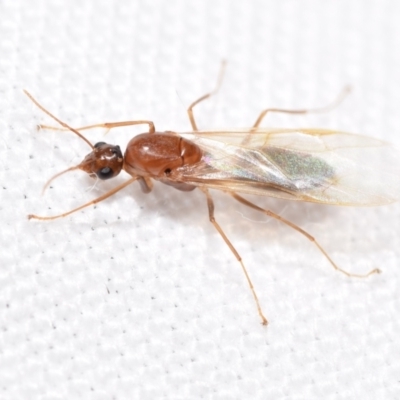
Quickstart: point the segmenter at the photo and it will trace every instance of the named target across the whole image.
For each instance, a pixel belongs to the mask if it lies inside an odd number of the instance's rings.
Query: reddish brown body
[[[141,134],[135,137],[128,143],[124,158],[124,170],[132,176],[139,176],[145,178],[152,178],[174,187],[179,190],[186,191],[192,190],[196,187],[182,182],[169,180],[168,177],[178,168],[188,165],[192,165],[200,161],[202,157],[202,151],[197,145],[177,135],[170,133],[163,133],[158,132]],[[147,192],[146,186],[142,185],[142,189]]]
[[[156,132],[154,124],[151,120],[124,121],[95,124],[75,129],[60,120],[38,103],[29,93],[25,91],[29,98],[41,109],[64,128],[72,132],[88,144],[92,150],[81,163],[54,175],[45,185],[44,190],[55,179],[66,172],[78,169],[104,180],[117,176],[123,168],[131,177],[130,179],[89,202],[62,214],[46,217],[31,214],[27,217],[42,220],[51,220],[69,215],[86,207],[103,201],[136,181],[140,183],[142,189],[146,194],[152,190],[152,178],[182,191],[190,191],[197,187],[206,195],[209,219],[240,264],[252,293],[263,324],[267,324],[252,282],[239,254],[214,217],[214,202],[208,189],[219,189],[229,194],[237,201],[283,223],[299,232],[318,247],[321,252],[334,268],[348,276],[364,277],[381,272],[376,268],[365,274],[352,274],[338,267],[315,238],[295,224],[267,209],[260,207],[235,192],[266,195],[294,200],[301,200],[344,205],[348,195],[364,205],[378,205],[399,199],[399,193],[391,185],[385,195],[378,191],[387,189],[379,180],[375,181],[376,187],[371,191],[360,190],[356,179],[350,186],[346,180],[342,186],[340,179],[332,180],[329,186],[320,185],[322,189],[318,191],[318,185],[309,185],[309,189],[314,197],[309,197],[307,192],[297,190],[289,191],[285,183],[297,183],[295,178],[305,167],[309,174],[302,173],[307,182],[313,182],[316,176],[321,181],[335,177],[335,174],[327,174],[320,171],[336,171],[330,167],[331,162],[335,162],[338,169],[343,167],[338,162],[347,161],[349,165],[357,167],[361,153],[356,153],[353,158],[346,153],[342,154],[341,149],[355,149],[355,143],[353,135],[338,132],[315,130],[282,130],[272,131],[259,128],[260,123],[269,112],[280,112],[292,114],[306,114],[309,110],[264,109],[250,129],[241,131],[203,132],[220,144],[226,140],[220,134],[234,134],[237,143],[232,145],[238,150],[235,154],[229,144],[224,151],[218,144],[214,153],[205,145],[207,156],[203,157],[200,140],[196,140],[197,144],[184,138],[173,132]],[[128,144],[124,157],[119,146],[100,142],[93,145],[80,131],[93,128],[104,128],[108,130],[114,128],[134,125],[148,125],[148,132],[134,137]],[[219,161],[228,162],[228,167],[249,172],[254,178],[238,181],[241,175],[223,175],[219,178],[208,179],[198,173],[213,157]],[[193,114],[193,107],[216,92],[220,85],[224,64],[215,90],[199,98],[190,105],[187,111],[193,132],[199,132]],[[364,138],[360,149],[367,147],[384,148],[382,142]],[[263,157],[253,157],[252,162],[248,161],[246,148],[251,155],[258,150],[268,158],[268,162],[262,161]],[[271,180],[261,178],[270,170],[274,173],[270,176],[281,176],[278,186]],[[325,151],[336,156],[327,158],[327,164],[319,156]],[[326,111],[339,103],[343,95],[330,106],[312,111]],[[397,177],[388,179],[383,173],[384,182],[398,182]],[[57,129],[61,128],[40,125],[40,128]],[[255,134],[259,140],[249,145]],[[276,159],[276,154],[283,157],[283,162]],[[304,153],[310,162],[304,164]],[[334,196],[325,193],[332,188]],[[368,197],[366,201],[362,201],[361,194]],[[300,138],[302,146],[296,147]],[[265,150],[270,145],[270,152]]]

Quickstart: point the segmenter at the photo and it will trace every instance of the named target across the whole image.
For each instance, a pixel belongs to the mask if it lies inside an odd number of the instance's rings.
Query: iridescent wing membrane
[[[338,205],[367,206],[388,204],[400,199],[400,153],[389,144],[373,138],[341,132],[321,129],[258,129],[254,132],[247,131],[205,131],[179,134],[183,137],[197,144],[203,151],[203,157],[198,164],[180,167],[172,178],[189,184],[227,191],[270,196],[287,199]]]

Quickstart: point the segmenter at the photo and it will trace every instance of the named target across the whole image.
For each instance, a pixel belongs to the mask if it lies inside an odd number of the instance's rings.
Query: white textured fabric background
[[[324,127],[365,134],[400,144],[400,3],[393,0],[215,1],[0,0],[0,90],[1,163],[0,344],[0,399],[45,399],[400,399],[400,206],[365,209],[341,208],[257,198],[257,203],[273,209],[314,234],[342,267],[358,273],[379,266],[385,273],[365,280],[349,279],[335,272],[317,250],[297,233],[263,217],[216,192],[216,216],[244,258],[270,325],[262,327],[241,269],[208,220],[204,196],[198,191],[183,193],[159,184],[146,196],[136,184],[97,206],[53,222],[27,221],[27,213],[49,215],[75,207],[115,185],[114,181],[96,184],[79,171],[62,177],[41,197],[42,184],[53,174],[82,160],[89,147],[70,133],[36,132],[35,123],[53,123],[21,93],[24,87],[60,118],[74,126],[106,121],[153,119],[158,129],[190,130],[185,107],[214,86],[222,58],[229,60],[224,83],[219,95],[195,109],[200,128],[250,126],[261,109],[270,106],[292,108],[322,106],[333,100],[345,84],[353,85],[353,94],[331,114],[299,116],[275,115],[266,119],[264,125],[294,127]],[[106,140],[124,146],[138,128],[111,131]],[[93,143],[103,138],[101,130],[86,133]]]

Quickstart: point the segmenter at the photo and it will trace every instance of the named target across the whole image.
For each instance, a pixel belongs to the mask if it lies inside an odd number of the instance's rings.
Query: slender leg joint
[[[206,195],[209,214],[209,219],[210,221],[216,229],[223,239],[240,264],[244,273],[249,286],[256,304],[257,310],[262,321],[262,325],[267,325],[268,322],[263,313],[256,293],[253,285],[249,275],[240,255],[230,241],[220,226],[217,222],[214,216],[214,203],[211,196],[209,192],[206,188],[200,188]]]
[[[334,269],[344,274],[349,277],[365,278],[373,274],[382,272],[378,269],[374,269],[365,274],[354,274],[347,271],[337,266],[337,265],[328,254],[315,238],[295,224],[274,213],[271,211],[260,207],[251,202],[235,193],[228,192],[231,196],[241,203],[263,213],[268,216],[273,218],[287,225],[300,233],[316,245],[316,246],[329,262]]]

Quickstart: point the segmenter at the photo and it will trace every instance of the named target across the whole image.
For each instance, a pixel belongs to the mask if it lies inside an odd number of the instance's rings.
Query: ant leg
[[[136,125],[145,124],[149,125],[149,133],[155,133],[155,127],[153,121],[143,120],[138,120],[136,121],[128,121],[100,123],[81,127],[75,129],[78,131],[87,130],[95,128],[103,128],[107,129],[106,133],[113,128]],[[68,130],[68,128],[62,128],[51,126],[41,124],[37,126],[38,130],[43,129],[53,130],[64,131]]]
[[[54,216],[48,216],[44,217],[31,214],[28,215],[28,219],[48,220],[52,220],[64,217],[71,214],[84,208],[98,203],[104,200],[113,195],[119,191],[123,189],[138,179],[138,177],[134,177],[121,184],[99,197],[91,201],[76,208],[65,213]]]
[[[194,118],[193,109],[196,105],[217,93],[221,85],[223,78],[225,70],[226,64],[226,60],[222,61],[222,62],[216,86],[213,91],[210,92],[202,96],[195,101],[188,107],[187,111],[188,115],[193,131],[198,131],[198,128]]]
[[[312,109],[300,109],[292,110],[276,108],[269,108],[262,111],[258,117],[249,133],[245,138],[242,143],[243,145],[247,144],[251,137],[251,134],[257,131],[257,129],[261,123],[268,113],[278,113],[295,114],[300,115],[298,114],[319,113],[323,113],[328,112],[339,106],[340,104],[351,91],[351,86],[345,86],[342,90],[338,96],[333,102],[328,105],[324,107]]]
[[[54,120],[60,124],[63,128],[56,127],[44,125],[38,125],[38,129],[42,129],[61,130],[70,130],[76,134],[84,140],[93,148],[89,141],[81,135],[78,130],[92,129],[93,128],[100,127],[105,128],[109,130],[116,127],[128,126],[144,124],[147,124],[149,128],[149,133],[155,133],[155,127],[153,122],[148,120],[126,121],[96,124],[75,129],[71,127],[57,118],[39,103],[28,91],[24,90],[24,92],[30,99],[35,105],[48,115]]]
[[[141,189],[143,193],[150,193],[153,187],[153,184],[150,178],[146,177],[138,177],[138,181],[140,185]]]
[[[339,106],[340,104],[351,91],[351,86],[345,86],[342,90],[338,96],[333,102],[328,105],[324,107],[312,109],[303,109],[291,110],[276,108],[270,108],[266,109],[261,112],[253,126],[253,129],[257,129],[260,124],[267,114],[272,112],[292,114],[296,114],[319,113],[323,113],[328,112]]]
[[[328,254],[318,242],[315,238],[295,224],[274,213],[270,210],[264,209],[258,206],[244,198],[233,192],[226,192],[238,201],[243,204],[263,213],[268,216],[273,218],[285,224],[299,232],[316,245],[321,252],[333,267],[336,270],[350,277],[365,278],[373,274],[382,272],[378,269],[374,269],[365,274],[354,274],[342,269],[338,267]]]
[[[252,292],[257,308],[259,314],[262,320],[262,325],[267,325],[268,321],[263,314],[258,298],[251,280],[247,271],[244,265],[241,257],[224,232],[220,226],[215,219],[214,214],[214,203],[211,196],[209,192],[206,188],[200,188],[205,194],[207,198],[207,202],[209,213],[209,219],[230,249],[240,264],[245,275],[248,283]]]
[[[24,92],[35,105],[54,120],[60,124],[62,126],[68,130],[72,131],[74,133],[83,140],[94,150],[94,146],[90,143],[91,142],[87,139],[81,134],[78,131],[71,127],[67,124],[60,120],[51,113],[38,102],[28,91],[24,90],[23,89]]]

